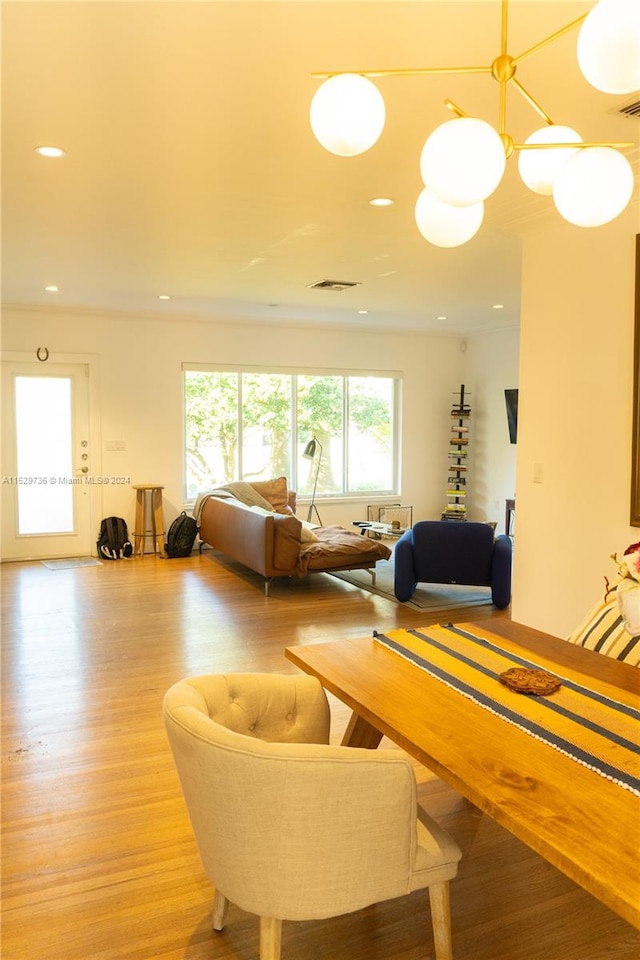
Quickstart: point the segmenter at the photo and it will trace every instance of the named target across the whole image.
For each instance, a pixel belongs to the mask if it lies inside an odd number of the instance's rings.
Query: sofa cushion
[[[606,596],[591,609],[584,621],[567,639],[571,642],[635,666],[640,666],[640,636],[632,638],[625,628],[617,600],[616,586],[607,591]]]
[[[283,516],[276,514],[274,518],[274,531],[273,560],[275,569],[286,571],[292,571],[297,565],[301,544],[301,523],[299,519],[293,516]]]
[[[307,543],[317,541],[318,537],[315,533],[313,527],[315,525],[300,521],[301,525],[300,536],[300,541],[303,543]],[[249,509],[261,515],[271,516],[275,512],[279,512],[271,509],[268,510],[258,505],[252,505]]]
[[[266,481],[259,481],[251,483],[252,488],[263,498],[267,501],[275,512],[287,515],[293,514],[293,511],[289,505],[289,495],[287,478],[283,476]]]
[[[320,539],[315,532],[314,526],[316,526],[305,521],[301,521],[302,525],[301,534],[301,543],[307,543],[316,542]]]
[[[328,571],[342,569],[369,567],[373,568],[377,560],[388,559],[391,555],[391,551],[383,541],[376,541],[336,525],[327,527],[315,527],[316,540],[312,542],[305,542],[301,544],[297,571],[299,576],[305,576],[309,571],[316,570]]]
[[[265,508],[256,504],[249,506],[250,510],[259,514],[263,516],[268,516],[273,515],[274,511],[270,508]]]
[[[269,500],[262,495],[259,491],[255,489],[255,486],[244,481],[233,481],[221,488],[222,492],[226,494],[234,497],[241,503],[249,507],[256,506],[272,511],[273,509]],[[212,491],[211,495],[220,496],[220,491]]]

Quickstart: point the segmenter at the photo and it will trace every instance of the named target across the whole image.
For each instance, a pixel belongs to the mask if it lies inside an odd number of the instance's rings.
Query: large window
[[[198,493],[235,480],[255,481],[283,475],[288,477],[290,487],[302,495],[311,494],[317,477],[317,493],[324,496],[397,493],[397,417],[400,383],[397,377],[378,375],[295,374],[271,371],[227,370],[184,365],[185,426],[185,493],[192,500]],[[315,460],[310,461],[303,456],[308,441],[314,437],[318,442]]]

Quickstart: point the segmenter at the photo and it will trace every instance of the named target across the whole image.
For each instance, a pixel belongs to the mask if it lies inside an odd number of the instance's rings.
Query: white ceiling
[[[519,180],[516,158],[509,161],[503,182],[488,202],[481,232],[464,247],[446,250],[429,245],[417,231],[412,212],[420,190],[419,155],[426,136],[450,115],[443,105],[445,97],[497,126],[499,88],[489,76],[387,77],[377,82],[387,104],[387,125],[379,143],[361,157],[342,159],[325,152],[311,135],[308,105],[318,85],[311,72],[489,64],[500,52],[500,2],[482,0],[426,2],[89,2],[6,2],[2,3],[3,302],[200,317],[210,316],[445,331],[466,334],[518,324],[522,234],[558,217],[552,201],[529,192]],[[621,116],[618,110],[634,98],[603,95],[588,85],[578,70],[575,53],[577,29],[520,63],[517,77],[555,121],[577,128],[585,140],[639,140],[638,122]],[[593,7],[593,2],[512,0],[509,10],[509,53],[514,57]],[[508,93],[507,129],[520,143],[543,122],[515,90]],[[342,292],[310,290],[307,285],[323,279],[358,282],[360,286]],[[45,160],[33,152],[41,144],[58,144],[68,153],[64,159]],[[394,207],[374,210],[367,201],[376,195],[395,198]],[[638,145],[624,152],[638,172]],[[49,283],[59,286],[56,295],[43,290]]]

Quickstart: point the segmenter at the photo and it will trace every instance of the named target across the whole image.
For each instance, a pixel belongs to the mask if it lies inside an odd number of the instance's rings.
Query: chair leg
[[[226,923],[227,914],[229,905],[229,901],[217,889],[215,892],[212,919],[212,925],[214,930],[219,931],[223,930]]]
[[[429,886],[429,894],[435,950],[435,960],[453,960],[450,913],[449,885],[447,881]]]
[[[282,920],[269,917],[260,917],[260,960],[280,960],[281,954],[281,944]]]

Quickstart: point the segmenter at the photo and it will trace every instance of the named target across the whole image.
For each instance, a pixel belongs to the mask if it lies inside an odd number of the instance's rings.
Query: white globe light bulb
[[[563,166],[556,181],[553,192],[554,202],[560,214],[569,222],[582,227],[595,227],[610,222],[622,212],[631,198],[634,180],[631,166],[623,155],[611,147],[591,147],[578,150]]]
[[[357,74],[340,74],[327,79],[314,94],[310,110],[310,121],[314,135],[326,150],[340,156],[355,156],[368,150],[379,138],[385,123],[385,108],[383,99],[378,89],[369,79]]]
[[[502,179],[506,161],[504,147],[498,133],[487,122],[474,118],[464,117],[447,121],[434,130],[425,143],[421,154],[420,167],[423,181],[428,190],[446,203],[456,206],[470,205],[486,198],[494,191]]]
[[[554,182],[562,166],[576,151],[569,148],[541,148],[530,150],[523,150],[519,152],[518,164],[520,176],[527,187],[538,194],[547,195],[552,195]],[[574,131],[567,127],[556,125],[550,125],[537,130],[526,139],[525,144],[554,143],[582,143],[581,137]]]
[[[434,245],[442,247],[455,247],[467,242],[475,235],[481,226],[484,214],[484,205],[482,201],[472,205],[462,206],[453,206],[445,203],[425,189],[420,193],[415,206],[415,219],[419,230],[423,237]]]
[[[600,0],[587,16],[580,29],[577,44],[577,57],[580,68],[587,81],[598,90],[611,94],[627,94],[640,89],[640,2],[636,0]]]

